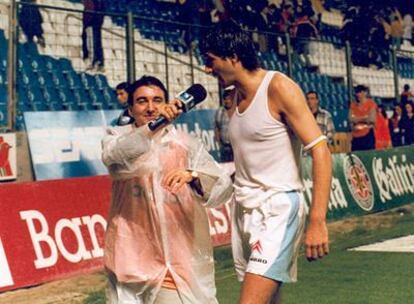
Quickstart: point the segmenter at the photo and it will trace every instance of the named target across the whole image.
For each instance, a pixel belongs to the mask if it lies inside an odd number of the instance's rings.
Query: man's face
[[[133,96],[133,105],[129,109],[131,116],[135,119],[135,123],[138,127],[143,125],[155,119],[159,116],[159,111],[160,107],[165,105],[166,99],[164,93],[162,89],[156,86],[142,86],[134,91]]]
[[[307,102],[310,109],[312,113],[316,113],[319,107],[319,101],[317,95],[314,93],[310,93],[306,95]]]
[[[115,91],[117,92],[116,93],[117,99],[118,101],[121,106],[126,106],[128,101],[128,93],[123,89],[119,89]]]
[[[228,110],[232,108],[235,95],[235,89],[233,89],[230,91],[228,90],[224,92],[223,97],[223,105],[226,110]]]
[[[363,91],[359,91],[355,93],[356,99],[359,101],[361,101],[366,97],[367,93],[368,92],[361,90]]]
[[[402,114],[402,108],[400,106],[396,106],[395,109],[395,110],[397,114],[397,115],[401,116]]]
[[[411,114],[413,112],[413,108],[411,104],[407,103],[405,106],[406,112]]]
[[[234,68],[232,62],[230,58],[224,58],[224,59],[209,52],[205,56],[205,72],[217,78],[222,86],[226,87],[233,84],[234,80]]]

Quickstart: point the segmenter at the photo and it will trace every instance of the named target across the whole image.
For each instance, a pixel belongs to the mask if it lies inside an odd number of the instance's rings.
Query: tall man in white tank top
[[[299,246],[301,242],[305,221],[303,191],[300,163],[301,143],[312,157],[313,171],[313,194],[305,236],[306,257],[310,261],[317,260],[328,254],[328,233],[326,223],[326,214],[329,197],[332,171],[331,157],[326,141],[306,103],[303,92],[295,82],[280,72],[263,70],[259,65],[255,49],[249,35],[232,22],[226,22],[217,26],[209,32],[202,41],[201,49],[205,57],[205,70],[219,79],[222,86],[234,85],[236,89],[236,101],[229,125],[229,133],[234,152],[236,172],[234,185],[236,202],[233,209],[232,222],[232,247],[236,271],[242,286],[239,303],[280,303],[280,288],[283,283],[296,281],[296,263]]]

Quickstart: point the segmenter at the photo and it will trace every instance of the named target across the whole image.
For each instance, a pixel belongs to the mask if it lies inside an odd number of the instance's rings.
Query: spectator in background
[[[403,88],[403,91],[400,96],[400,102],[403,108],[403,113],[405,110],[405,104],[409,101],[414,101],[414,95],[410,90],[410,86],[409,84],[405,84]]]
[[[409,42],[409,44],[412,44],[412,31],[414,24],[411,14],[406,14],[403,19],[404,32],[403,35],[403,40]]]
[[[45,41],[43,36],[43,32],[42,25],[43,19],[40,12],[38,6],[26,5],[24,4],[35,4],[37,0],[21,0],[22,6],[19,15],[19,23],[23,31],[27,38],[27,42],[33,42],[35,36],[37,41],[37,42],[41,47],[45,47]]]
[[[396,104],[394,107],[393,114],[390,120],[389,121],[389,126],[392,143],[392,147],[397,147],[402,145],[402,136],[400,122],[402,118],[402,109],[400,104]]]
[[[320,107],[320,103],[318,93],[315,91],[310,91],[306,93],[306,99],[309,107],[311,111],[314,116],[317,123],[323,134],[328,138],[328,142],[331,147],[334,143],[335,128],[331,114],[326,110]]]
[[[386,114],[385,110],[380,104],[377,108],[376,120],[375,135],[375,148],[378,149],[384,149],[391,148],[392,144],[389,127],[389,121]]]
[[[367,96],[368,92],[368,88],[363,85],[357,85],[354,90],[356,99],[351,102],[350,114],[350,118],[352,133],[352,151],[363,150],[369,150],[375,148],[375,134],[374,134],[376,118],[376,110],[377,106],[375,102]]]
[[[376,14],[372,20],[370,26],[368,39],[369,51],[368,57],[369,63],[381,68],[383,67],[383,61],[387,58],[390,44],[390,39],[387,35],[383,24],[384,22],[380,14]]]
[[[215,118],[215,136],[216,140],[220,145],[220,158],[221,162],[228,162],[233,161],[233,152],[229,137],[228,130],[228,126],[231,114],[234,110],[233,104],[234,102],[234,88],[232,85],[230,88],[226,88],[223,93],[223,105],[216,111]]]
[[[394,47],[395,45],[398,50],[400,47],[401,43],[404,32],[404,29],[403,20],[398,8],[395,7],[392,11],[390,18],[391,18],[391,24],[390,22],[391,31],[391,35],[393,43]]]
[[[83,59],[91,62],[87,69],[95,69],[98,71],[104,71],[104,57],[102,43],[102,27],[104,19],[103,12],[105,8],[104,4],[104,0],[83,0],[84,10],[82,21],[83,22],[82,35],[82,43]]]
[[[414,144],[414,120],[413,103],[412,101],[408,101],[405,105],[405,111],[401,120],[400,124],[403,137],[403,141],[402,139],[404,145],[410,145]]]
[[[290,3],[288,3],[283,5],[283,9],[282,9],[280,17],[281,17],[277,28],[277,32],[282,33],[287,33],[289,30],[294,21],[294,15],[295,13],[293,5]]]
[[[346,11],[344,15],[343,25],[341,30],[340,35],[343,41],[350,41],[352,45],[355,40],[355,34],[357,31],[357,17],[359,14],[360,10],[358,6],[349,6]]]
[[[180,22],[191,25],[185,25],[181,26],[181,34],[179,40],[180,43],[186,51],[191,49],[191,45],[194,40],[199,38],[200,28],[200,24],[201,20],[200,17],[200,13],[201,13],[199,9],[202,4],[196,0],[177,0],[180,5],[179,10],[179,14]]]
[[[117,125],[120,126],[126,125],[134,122],[133,118],[130,114],[128,106],[128,83],[126,82],[121,82],[123,83],[119,83],[116,87],[116,94],[118,102],[123,109],[117,121]]]
[[[309,39],[317,39],[319,34],[318,30],[309,17],[314,13],[309,9],[301,8],[297,14],[297,18],[293,24],[291,28],[291,38],[292,36],[296,52],[299,54],[303,61],[306,66],[310,66],[309,53]]]
[[[214,266],[207,214],[203,206],[214,207],[229,200],[233,192],[230,177],[226,175],[203,147],[200,141],[183,132],[179,132],[170,124],[162,126],[154,132],[148,131],[147,123],[160,115],[171,121],[179,115],[180,102],[176,100],[167,103],[167,91],[162,82],[152,76],[144,76],[129,86],[128,105],[136,123],[119,127],[109,128],[102,141],[103,147],[102,159],[113,179],[112,202],[106,231],[104,264],[108,272],[107,302],[112,304],[141,303],[174,304],[191,303],[218,304],[215,295]]]

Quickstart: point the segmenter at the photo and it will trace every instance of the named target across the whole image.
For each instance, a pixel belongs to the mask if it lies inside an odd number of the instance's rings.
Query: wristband
[[[304,150],[305,152],[310,150],[319,144],[323,141],[326,141],[327,139],[327,137],[323,135],[320,136],[304,147]]]

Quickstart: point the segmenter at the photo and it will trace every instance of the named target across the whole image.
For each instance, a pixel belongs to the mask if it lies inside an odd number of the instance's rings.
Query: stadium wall
[[[2,206],[7,206],[0,215],[0,292],[38,284],[79,274],[91,272],[103,269],[103,254],[104,234],[111,196],[111,182],[108,176],[79,178],[12,184],[5,184],[0,187],[0,194]],[[214,247],[230,243],[229,205],[224,205],[219,208],[209,210],[210,230]]]
[[[111,193],[111,182],[108,176],[91,177],[11,184],[5,184],[0,187],[0,196],[2,200],[3,211],[0,215],[0,292],[38,284],[79,274],[101,270],[103,266],[103,243]],[[334,220],[376,212],[414,202],[414,146],[379,151],[372,151],[333,155],[334,171],[328,215],[329,219]],[[228,204],[218,208],[209,210],[210,230],[214,245],[218,246],[230,243],[230,213]],[[308,157],[304,163],[304,178],[307,207],[312,193],[312,186],[310,166],[311,162]]]

